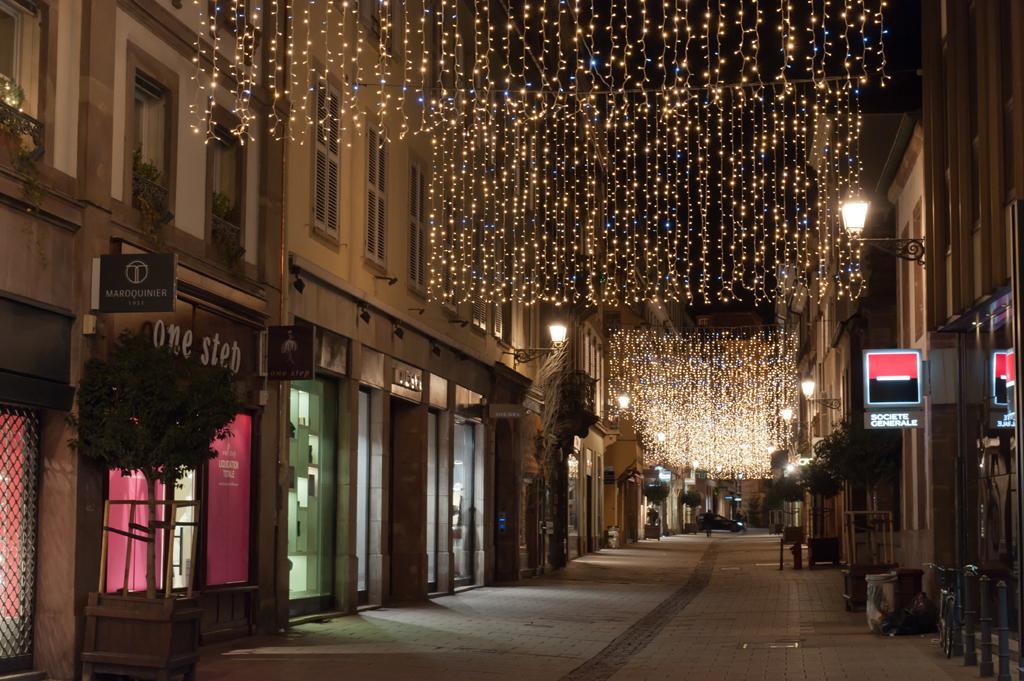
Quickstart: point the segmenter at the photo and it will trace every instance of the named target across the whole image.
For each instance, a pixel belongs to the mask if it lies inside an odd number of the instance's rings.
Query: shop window
[[[229,426],[230,437],[212,442],[211,449],[217,453],[200,474],[190,470],[176,484],[172,498],[177,501],[193,501],[197,499],[197,490],[206,487],[205,495],[200,495],[199,519],[195,507],[180,507],[175,514],[176,522],[206,524],[206,543],[193,547],[197,526],[178,525],[169,540],[163,530],[157,531],[157,588],[162,590],[164,583],[163,570],[165,551],[170,551],[171,589],[185,589],[192,574],[194,588],[249,582],[249,565],[252,416],[239,413]],[[109,471],[107,499],[111,501],[145,501],[148,497],[146,480],[139,471],[124,476],[119,470]],[[128,539],[122,535],[109,532],[106,571],[106,589],[111,592],[121,590],[125,582]],[[111,504],[107,526],[123,531],[131,524],[148,525],[148,510],[145,505],[136,505],[133,516],[130,504]],[[129,591],[143,591],[146,587],[146,544],[135,540],[132,545],[127,583]],[[166,499],[165,485],[156,483],[156,500]],[[158,506],[158,520],[165,521],[166,509]],[[204,572],[195,575],[197,565],[204,565]]]
[[[311,381],[294,381],[290,392],[289,415],[288,560],[290,565],[289,578],[290,615],[294,616],[333,609],[335,509],[334,494],[337,398],[335,384],[322,379]]]
[[[476,424],[466,421],[455,423],[455,436],[451,491],[451,526],[456,585],[471,584],[474,580],[475,522],[475,468]]]
[[[34,578],[36,571],[37,472],[39,468],[39,422],[35,412],[0,404],[0,521],[0,622],[0,667],[6,670],[17,669],[24,665],[31,667],[33,639]]]
[[[376,130],[370,129],[367,135],[367,206],[365,240],[365,255],[370,261],[385,267],[386,243],[386,187],[387,165],[387,143]]]
[[[427,431],[427,477],[426,510],[427,514],[426,535],[427,559],[427,584],[429,592],[434,592],[438,590],[438,577],[437,564],[439,529],[439,479],[438,430],[439,414],[431,410],[428,414]]]
[[[370,527],[370,468],[372,444],[371,415],[371,394],[364,390],[360,390],[358,396],[358,418],[356,492],[356,545],[357,567],[357,589],[363,602],[366,602],[368,594],[368,568]]]

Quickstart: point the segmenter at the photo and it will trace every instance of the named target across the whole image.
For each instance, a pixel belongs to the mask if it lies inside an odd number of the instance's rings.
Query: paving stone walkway
[[[762,535],[717,535],[711,539],[691,536],[644,542],[625,549],[604,551],[573,562],[566,570],[516,586],[475,589],[415,606],[374,610],[348,617],[294,627],[284,635],[249,638],[230,646],[205,649],[199,671],[203,681],[291,681],[296,679],[374,681],[628,681],[687,679],[691,681],[955,681],[978,678],[976,671],[940,656],[931,636],[888,638],[867,633],[864,613],[845,613],[838,570],[777,571],[778,539]]]

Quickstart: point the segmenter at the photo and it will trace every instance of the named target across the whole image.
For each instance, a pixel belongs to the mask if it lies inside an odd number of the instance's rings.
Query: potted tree
[[[834,567],[840,563],[840,541],[838,536],[834,536],[828,532],[825,517],[828,510],[825,502],[837,496],[842,488],[842,482],[823,458],[815,457],[802,469],[801,478],[804,487],[811,496],[811,536],[808,541],[808,566],[811,570],[816,563],[830,562]]]
[[[666,482],[659,480],[655,480],[644,485],[643,492],[648,504],[648,508],[645,527],[645,539],[660,539],[661,535],[661,529],[660,508],[669,495],[669,487]]]
[[[846,513],[848,533],[861,533],[866,537],[867,555],[864,559],[857,555],[855,536],[850,538],[846,559],[848,566],[844,572],[844,595],[848,609],[857,609],[866,603],[866,575],[892,571],[896,566],[889,555],[877,555],[875,548],[879,533],[885,546],[885,532],[891,532],[891,525],[878,530],[875,520],[867,512],[879,512],[878,491],[880,486],[893,480],[897,472],[897,462],[900,455],[900,436],[897,431],[866,429],[861,422],[846,420],[815,445],[814,457],[837,480],[844,484],[850,510]],[[863,499],[863,508],[858,510],[858,498]],[[908,577],[913,581],[914,575],[908,573]]]
[[[769,482],[766,497],[766,506],[773,510],[782,510],[785,503],[794,503],[804,500],[804,487],[795,477],[785,476]],[[784,543],[803,543],[803,529],[799,524],[793,525],[788,525],[784,522],[774,529],[783,534]]]
[[[130,593],[126,583],[122,594],[90,593],[82,658],[86,679],[96,672],[163,678],[163,674],[189,672],[197,660],[200,611],[194,598],[174,594],[168,589],[158,595],[157,548],[170,524],[166,503],[157,499],[160,486],[172,497],[175,485],[188,470],[195,469],[216,455],[211,444],[230,435],[227,426],[241,408],[229,368],[201,365],[197,358],[188,359],[174,354],[169,348],[156,348],[145,336],[122,333],[106,360],[94,359],[87,362],[77,393],[76,439],[71,443],[81,454],[122,475],[141,474],[146,483],[145,513],[125,531],[104,527],[104,533],[131,534],[145,543],[145,593]]]
[[[680,505],[685,509],[689,509],[691,516],[684,525],[684,531],[688,534],[697,532],[697,527],[696,522],[690,519],[694,510],[700,506],[702,502],[701,494],[694,490],[688,490],[680,495],[679,500]]]

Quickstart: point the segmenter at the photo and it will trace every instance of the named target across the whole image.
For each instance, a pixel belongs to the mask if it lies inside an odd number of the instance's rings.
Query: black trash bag
[[[937,631],[937,611],[934,604],[927,597],[924,593],[918,593],[909,607],[891,613],[884,618],[881,626],[883,634],[891,636],[904,635],[918,635]]]

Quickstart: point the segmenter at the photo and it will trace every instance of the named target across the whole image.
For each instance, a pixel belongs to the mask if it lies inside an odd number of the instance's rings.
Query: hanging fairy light
[[[790,424],[779,415],[797,400],[796,336],[789,330],[776,326],[732,328],[701,328],[669,333],[651,329],[628,329],[616,331],[609,340],[610,389],[630,395],[629,413],[647,457],[652,461],[702,469],[714,478],[761,478],[770,474],[772,453],[788,444]]]
[[[593,0],[329,0],[194,0],[199,24],[196,42],[197,132],[209,126],[213,105],[226,103],[238,118],[237,134],[250,134],[254,84],[265,84],[271,99],[268,130],[304,145],[312,129],[333,129],[344,146],[374,126],[384,139],[425,136],[431,147],[429,291],[442,302],[538,302],[731,301],[745,294],[764,301],[790,285],[833,290],[840,296],[857,296],[863,284],[857,243],[843,228],[839,203],[859,192],[860,91],[872,77],[885,82],[885,0],[631,0],[601,4]],[[317,92],[326,85],[337,88],[337,107],[323,108]],[[259,74],[261,63],[276,71]]]

